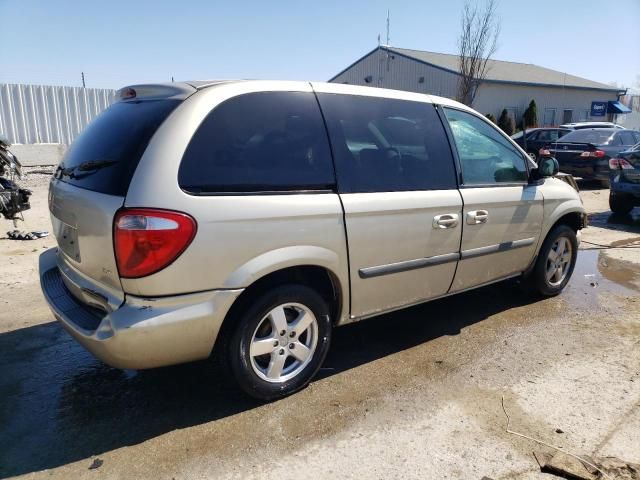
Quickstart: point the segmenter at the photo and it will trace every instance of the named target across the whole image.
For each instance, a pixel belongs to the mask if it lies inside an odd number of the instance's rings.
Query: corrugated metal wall
[[[453,98],[456,94],[458,78],[456,74],[425,65],[392,52],[388,57],[386,51],[376,50],[350,67],[331,81],[333,83],[344,83],[367,86],[387,88],[430,94]],[[365,81],[370,78],[370,82]]]
[[[550,122],[556,125],[563,122],[564,110],[570,110],[571,121],[592,120],[607,120],[607,117],[589,118],[591,101],[602,101],[615,100],[617,95],[613,92],[595,90],[555,87],[543,87],[509,84],[485,83],[480,87],[472,107],[483,114],[492,113],[497,119],[504,107],[514,116],[516,121],[520,121],[531,100],[536,99],[539,126],[545,124],[545,113],[554,120]],[[458,75],[432,66],[426,65],[393,52],[387,57],[387,51],[375,50],[335,77],[331,82],[395,89],[455,98],[458,84]]]
[[[7,137],[11,143],[29,144],[38,143],[53,143],[70,144],[82,130],[95,116],[112,103],[115,97],[116,90],[74,87],[10,84],[0,84],[0,133]]]

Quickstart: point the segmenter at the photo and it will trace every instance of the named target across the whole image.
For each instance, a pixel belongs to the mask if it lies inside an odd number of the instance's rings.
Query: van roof
[[[167,98],[184,99],[199,90],[224,84],[243,82],[250,83],[275,83],[271,80],[216,79],[218,80],[195,80],[166,83],[130,85],[122,88],[117,92],[119,99],[125,101],[129,98],[145,99],[160,98]],[[392,98],[403,100],[415,100],[460,108],[466,110],[473,110],[468,107],[452,99],[427,94],[374,87],[322,82],[288,81],[282,81],[290,85],[300,84],[307,90],[310,84],[316,92],[327,93],[336,93],[366,96]],[[127,97],[127,92],[135,91],[135,96]]]

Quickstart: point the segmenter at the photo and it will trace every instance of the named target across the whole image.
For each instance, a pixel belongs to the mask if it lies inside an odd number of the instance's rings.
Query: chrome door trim
[[[440,299],[456,295],[490,285],[518,277],[522,275],[522,272],[515,272],[517,273],[511,274],[476,285],[455,291],[450,291],[444,294],[431,298],[417,301],[402,305],[389,308],[359,316],[350,315],[350,320],[356,322],[392,312],[427,303]]]
[[[535,242],[535,237],[507,242],[461,251],[461,259],[465,259],[472,258],[495,253],[520,248],[530,246]]]
[[[460,257],[460,253],[456,252],[429,257],[416,259],[415,259],[377,266],[362,268],[358,271],[360,278],[366,279],[380,276],[433,266],[451,262],[458,261]]]

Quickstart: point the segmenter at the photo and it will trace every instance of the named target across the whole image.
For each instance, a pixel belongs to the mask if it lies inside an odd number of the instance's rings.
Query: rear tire
[[[530,289],[544,296],[555,296],[562,292],[571,277],[576,263],[578,247],[576,232],[567,225],[557,225],[548,235],[541,248],[533,270],[527,280]]]
[[[626,214],[630,212],[633,208],[633,203],[631,199],[624,196],[616,195],[610,193],[609,200],[609,205],[612,212],[622,214]]]
[[[329,307],[324,299],[314,290],[306,286],[298,285],[282,285],[271,290],[254,299],[249,306],[238,315],[236,326],[227,345],[227,364],[240,387],[249,395],[262,400],[269,401],[287,396],[307,386],[319,369],[328,353],[332,328]]]

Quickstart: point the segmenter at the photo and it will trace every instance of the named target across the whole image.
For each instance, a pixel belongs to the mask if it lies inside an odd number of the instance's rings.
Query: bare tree
[[[497,48],[497,42],[500,31],[500,22],[496,12],[497,7],[496,0],[487,0],[484,5],[472,4],[467,0],[464,5],[461,20],[462,30],[458,41],[459,55],[459,67],[460,79],[458,89],[457,100],[467,105],[471,106],[479,87],[487,75],[489,68],[489,60]]]

